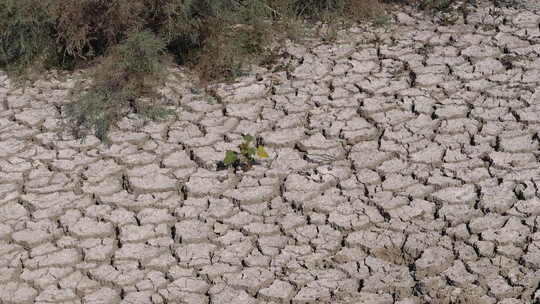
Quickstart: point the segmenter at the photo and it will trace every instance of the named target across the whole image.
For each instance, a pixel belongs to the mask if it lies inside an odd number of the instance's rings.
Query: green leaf
[[[255,155],[256,151],[257,150],[253,147],[249,147],[246,151],[248,155],[252,156]]]
[[[226,153],[223,163],[224,163],[224,165],[228,166],[234,163],[237,159],[237,157],[236,152],[229,150]]]
[[[261,158],[268,158],[269,156],[267,152],[265,150],[263,146],[258,146],[257,149],[257,156]]]
[[[252,142],[254,139],[254,137],[248,134],[244,135],[243,134],[243,139],[248,143]]]

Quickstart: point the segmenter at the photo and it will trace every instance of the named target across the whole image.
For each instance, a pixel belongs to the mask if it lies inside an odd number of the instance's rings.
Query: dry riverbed
[[[105,146],[92,136],[82,143],[66,135],[59,139],[55,134],[67,93],[77,77],[43,80],[24,91],[13,88],[5,74],[0,74],[0,303],[234,303],[367,303],[371,304],[454,303],[537,303],[540,299],[540,7],[532,0],[519,7],[497,8],[481,2],[453,25],[442,25],[413,10],[403,10],[387,27],[354,28],[338,34],[337,41],[328,45],[314,40],[305,46],[289,45],[291,73],[256,71],[232,85],[215,85],[213,97],[197,94],[186,74],[177,69],[164,91],[178,115],[165,121],[145,124],[127,117],[111,135],[112,147]],[[241,133],[261,136],[270,157],[248,171],[215,170],[225,153],[242,142]]]

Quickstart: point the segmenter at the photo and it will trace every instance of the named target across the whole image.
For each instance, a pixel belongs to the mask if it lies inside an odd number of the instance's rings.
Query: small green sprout
[[[248,134],[243,136],[244,142],[238,145],[240,153],[231,150],[227,150],[221,167],[227,167],[231,166],[236,167],[240,166],[244,169],[249,169],[257,162],[254,158],[255,155],[260,158],[266,158],[270,157],[262,145],[256,145],[256,148],[249,145],[256,139],[252,136]]]

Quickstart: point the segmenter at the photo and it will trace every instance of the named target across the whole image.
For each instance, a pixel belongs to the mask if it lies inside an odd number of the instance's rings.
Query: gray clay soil
[[[79,74],[60,80],[52,76],[23,91],[13,88],[5,74],[0,74],[0,303],[223,303],[364,303],[368,304],[457,303],[540,303],[540,9],[537,1],[529,0],[516,7],[500,8],[481,2],[453,25],[440,25],[416,10],[404,10],[386,27],[365,26],[339,32],[336,42],[324,44],[314,40],[304,46],[289,44],[292,73],[256,70],[233,85],[214,85],[212,97],[195,94],[186,72],[176,69],[164,91],[178,115],[162,122],[143,123],[126,117],[110,135],[113,145],[108,148],[91,135],[85,142],[55,135],[62,107]],[[242,142],[241,133],[261,136],[270,157],[248,171],[215,170],[224,153]]]

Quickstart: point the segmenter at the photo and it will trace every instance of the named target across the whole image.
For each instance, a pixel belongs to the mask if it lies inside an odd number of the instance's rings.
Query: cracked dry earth
[[[521,7],[497,8],[481,2],[453,25],[439,25],[417,11],[403,10],[387,28],[354,28],[340,33],[335,43],[325,45],[313,40],[305,46],[288,45],[293,71],[246,75],[238,84],[214,85],[212,96],[199,96],[179,70],[163,90],[178,115],[165,121],[144,123],[126,117],[110,135],[113,144],[108,148],[91,135],[85,142],[55,135],[69,88],[73,86],[79,73],[61,81],[52,76],[23,91],[14,89],[4,74],[0,83],[0,303],[363,303],[386,304],[435,303],[538,303],[540,299],[540,88],[540,9],[532,0]],[[271,157],[246,172],[215,169],[227,149],[236,149],[244,132],[261,136]]]

